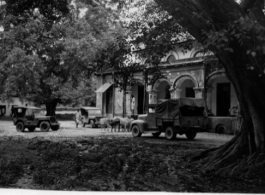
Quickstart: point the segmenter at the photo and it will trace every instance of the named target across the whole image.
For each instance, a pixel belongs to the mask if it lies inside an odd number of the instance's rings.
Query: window
[[[177,61],[174,55],[170,55],[167,59],[168,64],[169,63],[173,63]]]

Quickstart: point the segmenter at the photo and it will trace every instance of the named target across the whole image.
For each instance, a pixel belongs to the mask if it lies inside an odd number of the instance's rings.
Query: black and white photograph
[[[32,194],[123,193],[210,193],[265,194],[265,0],[0,0],[0,194]]]

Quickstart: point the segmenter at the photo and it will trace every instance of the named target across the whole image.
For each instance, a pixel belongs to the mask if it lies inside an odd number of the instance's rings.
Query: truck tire
[[[36,127],[28,127],[29,132],[34,132],[35,128]]]
[[[24,123],[22,122],[18,122],[16,125],[16,130],[19,132],[24,132],[25,128]]]
[[[173,127],[169,126],[168,126],[165,131],[165,135],[166,139],[170,140],[174,140],[176,137],[176,133],[173,129]]]
[[[44,122],[41,122],[40,126],[40,130],[44,132],[45,132],[49,131],[50,127],[50,123],[46,121],[42,121]]]
[[[188,139],[191,140],[192,140],[196,137],[197,133],[198,132],[189,132],[185,134]]]
[[[160,136],[161,132],[156,132],[158,133],[152,133],[153,136],[157,138],[158,137]]]
[[[139,129],[138,125],[134,125],[132,128],[132,135],[135,137],[141,137],[142,133],[140,131],[140,127]]]

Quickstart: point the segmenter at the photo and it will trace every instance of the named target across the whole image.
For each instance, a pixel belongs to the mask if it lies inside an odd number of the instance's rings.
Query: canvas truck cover
[[[199,108],[204,110],[204,101],[203,99],[187,98],[180,98],[175,100],[171,99],[162,99],[158,100],[156,107],[156,117],[159,118],[174,118],[179,116],[182,107],[188,107]]]
[[[159,118],[174,118],[179,116],[179,102],[178,100],[174,100],[168,99],[164,100],[160,99],[160,101],[159,99],[155,108],[156,117]]]

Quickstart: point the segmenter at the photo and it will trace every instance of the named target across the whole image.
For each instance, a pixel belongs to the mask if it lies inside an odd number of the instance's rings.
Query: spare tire
[[[44,122],[41,122],[40,126],[40,130],[44,132],[45,132],[49,131],[50,127],[50,123],[46,121],[42,121]]]

